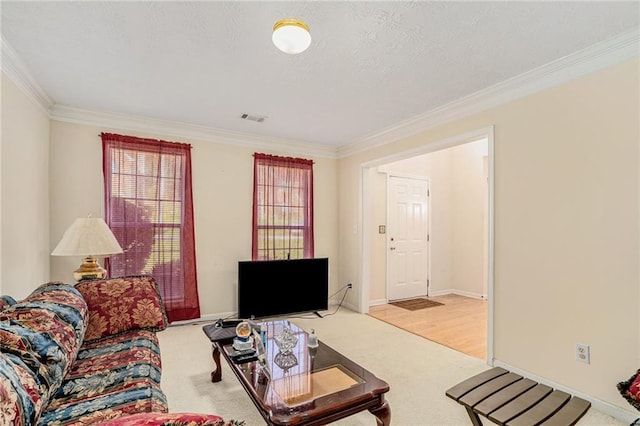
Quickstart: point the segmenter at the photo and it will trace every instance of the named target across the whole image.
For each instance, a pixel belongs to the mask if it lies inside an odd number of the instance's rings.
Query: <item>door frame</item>
[[[425,277],[426,281],[426,295],[429,296],[430,287],[429,283],[431,270],[431,254],[429,237],[431,229],[431,213],[430,196],[427,194],[427,219],[425,226],[426,226],[427,237],[426,246],[426,262],[427,272]],[[390,208],[389,195],[390,187],[389,183],[392,177],[424,181],[427,185],[427,193],[429,194],[431,182],[429,178],[424,176],[419,176],[394,172],[387,172],[386,211],[387,222],[390,215]],[[387,236],[385,245],[386,251],[385,261],[386,265],[386,286],[385,297],[388,302],[389,300],[390,277],[389,258],[390,242]],[[389,232],[389,228],[387,227],[387,233]]]
[[[365,162],[360,164],[360,185],[359,214],[361,227],[359,250],[359,266],[360,288],[358,304],[358,311],[365,314],[369,312],[369,307],[371,256],[371,248],[372,234],[366,231],[372,229],[373,223],[370,206],[372,202],[371,189],[369,174],[372,169],[386,163],[397,161],[475,141],[486,138],[488,146],[488,202],[487,280],[488,300],[487,329],[487,355],[486,362],[492,366],[494,362],[494,213],[494,125],[486,127],[430,143]]]

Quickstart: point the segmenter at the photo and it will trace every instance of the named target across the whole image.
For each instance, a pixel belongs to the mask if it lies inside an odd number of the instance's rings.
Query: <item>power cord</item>
[[[348,283],[348,284],[344,286],[335,293],[328,298],[330,299],[343,290],[345,290],[341,300],[340,301],[337,307],[334,312],[326,314],[325,317],[327,316],[334,315],[339,310],[343,303],[345,299],[347,294],[352,288],[352,283]]]
[[[353,284],[349,283],[347,284],[338,290],[333,294],[328,297],[329,300],[333,298],[336,295],[342,291],[346,289],[352,289],[352,285]],[[346,292],[345,293],[346,295]]]
[[[353,289],[352,288],[352,283],[348,283],[348,284],[344,286],[328,297],[329,301],[330,300],[339,293],[344,290],[344,293],[337,307],[334,312],[323,314],[322,318],[333,315],[339,310],[343,303],[349,290]],[[310,316],[294,316],[288,318],[311,319],[318,317],[308,315]]]

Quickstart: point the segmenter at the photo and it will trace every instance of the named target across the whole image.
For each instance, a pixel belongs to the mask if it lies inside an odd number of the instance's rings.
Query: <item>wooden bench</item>
[[[567,426],[576,424],[591,406],[590,402],[528,379],[499,367],[495,367],[465,380],[446,391],[446,395],[464,406],[474,426],[483,426],[479,416],[484,417],[499,425],[518,426],[531,426],[535,425],[556,426]]]

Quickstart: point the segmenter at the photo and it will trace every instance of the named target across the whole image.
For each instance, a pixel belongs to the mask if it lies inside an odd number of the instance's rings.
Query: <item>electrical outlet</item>
[[[347,286],[347,288],[352,289],[352,283],[348,283]]]
[[[590,349],[589,345],[578,343],[576,343],[575,348],[575,359],[580,362],[587,363],[585,364],[590,364]]]

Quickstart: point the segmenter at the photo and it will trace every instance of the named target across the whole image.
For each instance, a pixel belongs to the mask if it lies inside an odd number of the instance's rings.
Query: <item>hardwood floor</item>
[[[487,325],[487,301],[451,294],[449,295],[430,297],[429,299],[443,303],[443,305],[412,311],[388,304],[373,306],[369,308],[369,315],[383,321],[443,345],[477,358],[486,359]]]

